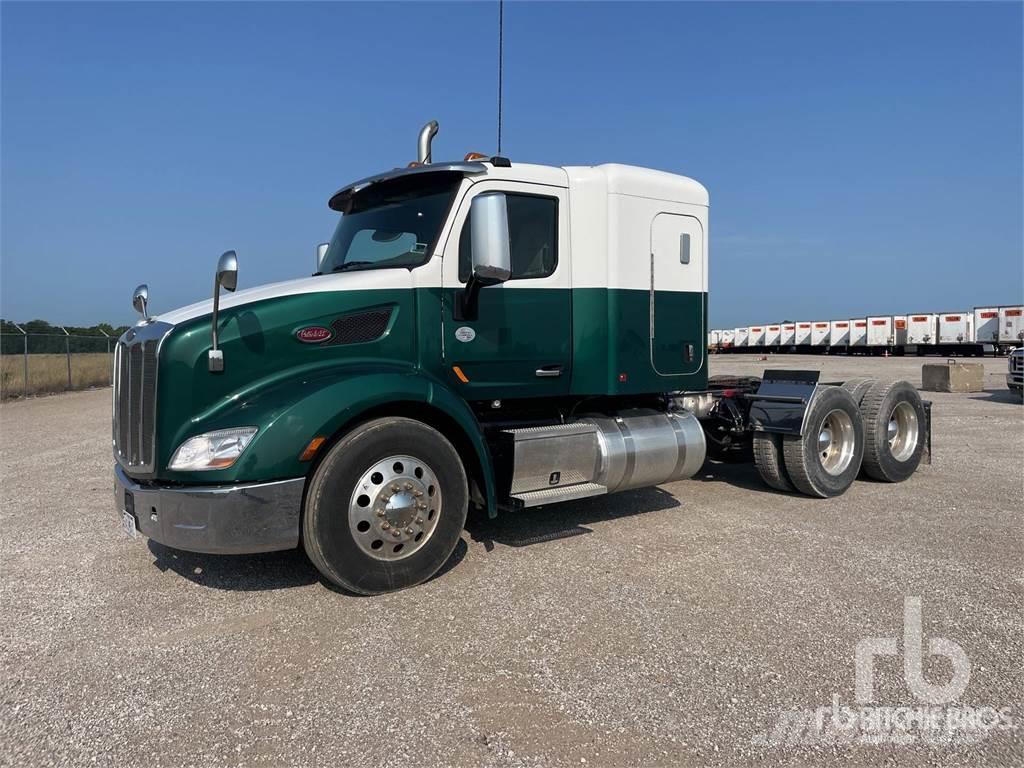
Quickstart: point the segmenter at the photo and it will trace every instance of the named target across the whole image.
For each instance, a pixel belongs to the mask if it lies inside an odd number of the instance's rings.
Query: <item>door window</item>
[[[552,197],[506,193],[506,201],[509,227],[511,262],[511,280],[549,277],[557,267],[558,200]],[[460,235],[459,248],[459,282],[466,283],[471,273],[472,258],[470,229],[471,215],[466,218]]]

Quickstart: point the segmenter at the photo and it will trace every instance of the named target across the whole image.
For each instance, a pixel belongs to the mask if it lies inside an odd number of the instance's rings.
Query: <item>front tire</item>
[[[468,489],[466,474],[455,448],[441,433],[427,425],[409,418],[389,417],[363,423],[335,444],[316,470],[308,488],[303,523],[303,543],[310,560],[327,580],[351,592],[368,595],[398,590],[419,584],[434,575],[448,559],[460,538],[467,515]]]

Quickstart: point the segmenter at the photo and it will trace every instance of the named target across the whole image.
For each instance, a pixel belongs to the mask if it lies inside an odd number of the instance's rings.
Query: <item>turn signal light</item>
[[[486,159],[487,156],[481,153],[477,152],[468,152],[464,157],[464,161],[474,161],[479,160]]]
[[[318,436],[313,438],[302,453],[299,458],[300,461],[304,462],[312,460],[321,446],[325,442],[326,438],[322,436]]]
[[[469,379],[459,366],[453,366],[452,369],[459,381],[464,384],[469,383]]]

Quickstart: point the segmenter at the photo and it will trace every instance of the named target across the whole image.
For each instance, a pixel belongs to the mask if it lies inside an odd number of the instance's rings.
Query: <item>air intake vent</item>
[[[392,313],[392,308],[383,308],[349,315],[338,318],[331,324],[334,335],[324,346],[342,345],[369,342],[380,338],[386,332]]]

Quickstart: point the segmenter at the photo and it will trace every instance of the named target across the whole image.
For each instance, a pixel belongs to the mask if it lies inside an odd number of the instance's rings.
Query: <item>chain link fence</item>
[[[113,351],[117,339],[111,336],[77,335],[66,331],[62,334],[21,332],[17,329],[0,331],[0,400],[34,395],[109,386],[112,382]]]

